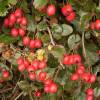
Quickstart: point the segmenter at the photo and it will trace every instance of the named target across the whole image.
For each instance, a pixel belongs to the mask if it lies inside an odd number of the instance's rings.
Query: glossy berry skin
[[[44,87],[44,91],[47,93],[51,92],[50,91],[50,86],[45,85],[47,86]]]
[[[87,95],[86,98],[86,100],[93,100],[93,96],[91,95]]]
[[[56,9],[55,5],[52,4],[48,6],[47,9],[47,14],[48,16],[52,16],[55,15],[56,11]]]
[[[35,40],[31,40],[29,45],[30,49],[31,49],[35,48]]]
[[[66,19],[68,22],[72,22],[75,18],[76,14],[75,12],[71,12],[67,17],[66,15]]]
[[[53,80],[49,79],[45,79],[47,80],[44,80],[44,84],[47,86],[53,83]]]
[[[98,19],[97,21],[96,19],[95,26],[96,30],[100,30],[100,19]]]
[[[43,69],[47,66],[45,61],[41,61],[39,64],[39,69]]]
[[[9,17],[9,21],[12,23],[15,23],[16,22],[16,18],[13,12]]]
[[[91,22],[90,24],[90,28],[93,30],[95,30],[95,22]]]
[[[27,19],[24,17],[22,17],[21,20],[20,24],[23,26],[26,26],[28,23]]]
[[[32,72],[28,74],[30,80],[35,80],[36,76],[37,75],[33,72]]]
[[[93,96],[94,92],[92,88],[88,88],[86,91],[86,94],[89,95]]]
[[[86,82],[89,82],[90,78],[90,73],[84,73],[81,75],[82,79]]]
[[[46,79],[47,73],[45,72],[40,72],[38,76],[38,78],[40,81],[44,81]]]
[[[82,75],[85,71],[85,70],[84,66],[80,65],[82,66],[78,66],[76,73],[79,73],[77,74]]]
[[[18,30],[16,28],[12,28],[11,30],[11,34],[13,37],[17,37],[18,35]]]
[[[4,22],[4,26],[7,27],[9,26],[9,19],[7,18],[5,18]]]
[[[8,70],[7,72],[6,70],[2,72],[2,77],[4,78],[8,78],[10,74]]]
[[[22,10],[19,8],[18,7],[15,11],[14,15],[18,18],[18,17],[22,17]]]
[[[17,18],[16,21],[19,25],[21,22],[21,18]]]
[[[96,80],[96,75],[92,74],[90,76],[90,80],[89,81],[90,83],[94,83]]]
[[[32,65],[30,65],[26,68],[29,73],[34,71],[34,67],[33,69]]]
[[[20,65],[24,63],[24,60],[21,56],[17,61],[18,65]]]
[[[23,38],[23,44],[24,46],[28,46],[30,42],[30,38],[26,36],[24,37]]]
[[[32,65],[32,66],[35,72],[36,69],[37,71],[39,67],[39,61],[38,60],[34,60],[31,65]]]
[[[25,34],[26,33],[24,29],[20,28],[18,29],[19,35],[23,37]]]
[[[79,75],[76,73],[75,73],[71,75],[71,80],[73,81],[77,81],[79,79]]]
[[[69,15],[72,11],[73,13],[73,9],[71,5],[70,4],[66,4],[68,5],[63,6],[61,10],[62,14],[65,16]]]
[[[50,88],[50,91],[49,89],[50,93],[56,93],[58,90],[58,86],[56,85],[58,84],[52,83],[49,88]]]
[[[73,55],[69,55],[69,65],[75,64],[74,63],[74,56]]]
[[[42,46],[42,41],[40,39],[36,39],[35,42],[35,48],[41,48]]]
[[[34,96],[39,97],[41,97],[41,92],[40,91],[36,91],[34,94]]]
[[[24,59],[24,62],[23,62],[25,66],[26,69],[29,67],[30,63],[28,59]]]
[[[26,65],[22,64],[18,66],[18,70],[21,72],[23,72],[25,70],[25,66]]]
[[[81,58],[79,54],[74,54],[74,63],[81,63]]]

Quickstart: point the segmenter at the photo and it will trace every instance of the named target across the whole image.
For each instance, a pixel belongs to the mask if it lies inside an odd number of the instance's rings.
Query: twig
[[[23,92],[22,92],[13,100],[18,100],[18,99],[22,94],[23,96]]]
[[[9,88],[1,90],[0,89],[0,94],[3,93],[7,92],[8,91],[13,89],[13,87]]]

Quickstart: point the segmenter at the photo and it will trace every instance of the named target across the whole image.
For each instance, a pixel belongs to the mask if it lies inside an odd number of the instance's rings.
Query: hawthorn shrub
[[[100,100],[100,80],[99,82],[100,76],[100,40],[100,0],[1,0],[0,3],[0,100]]]

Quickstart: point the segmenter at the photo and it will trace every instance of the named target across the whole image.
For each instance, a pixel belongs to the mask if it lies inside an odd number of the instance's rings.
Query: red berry
[[[71,12],[67,17],[66,15],[66,20],[70,22],[71,22],[75,19],[76,13],[75,12]]]
[[[65,16],[69,15],[72,11],[73,13],[73,9],[71,5],[70,4],[66,4],[68,5],[63,6],[61,10],[62,14]]]
[[[56,93],[58,89],[58,88],[57,84],[53,83],[49,86],[50,90],[49,89],[50,93]]]
[[[36,39],[35,42],[35,48],[41,48],[42,47],[42,43],[40,39]]]
[[[23,38],[23,44],[24,46],[28,46],[30,42],[30,38],[26,36],[24,37]]]
[[[12,23],[15,23],[16,22],[16,18],[13,12],[9,17],[9,21]]]
[[[36,76],[35,72],[30,72],[32,73],[28,73],[30,74],[28,75],[30,80],[35,80]]]
[[[74,64],[74,56],[73,55],[69,55],[69,65]]]
[[[74,57],[74,62],[77,63],[81,63],[81,58],[79,54],[75,54]]]
[[[38,70],[39,66],[39,61],[38,60],[34,60],[31,65],[32,65],[32,66],[34,70]]]
[[[28,22],[26,18],[24,17],[22,17],[21,20],[20,24],[24,26],[27,25]]]
[[[21,28],[19,28],[18,31],[19,31],[19,35],[23,37],[25,34],[25,30]]]
[[[95,22],[91,22],[90,25],[90,27],[93,31],[95,28]]]
[[[91,95],[87,95],[86,98],[86,100],[93,100],[93,96]]]
[[[29,45],[31,49],[35,48],[35,40],[31,40]]]
[[[67,55],[64,55],[63,62],[63,64],[67,64],[65,65],[69,64],[69,55],[65,54]]]
[[[50,92],[50,86],[45,86],[44,89],[45,92],[48,93]]]
[[[94,92],[92,88],[88,88],[86,91],[87,95],[89,95],[93,96]]]
[[[91,76],[90,74],[90,80],[89,81],[90,83],[94,83],[96,80],[96,75],[92,74]]]
[[[49,85],[53,83],[53,80],[49,79],[45,79],[47,80],[44,80],[44,84],[47,85]]]
[[[25,70],[25,66],[26,65],[22,64],[18,66],[18,70],[21,72],[23,72]]]
[[[39,69],[43,69],[47,66],[45,61],[41,61],[39,64]]]
[[[9,26],[9,19],[7,17],[4,21],[4,26],[7,27]]]
[[[95,26],[96,30],[100,30],[100,19],[98,19],[97,21],[96,19]]]
[[[11,30],[11,34],[13,37],[17,37],[18,35],[18,30],[16,28],[12,28]]]
[[[7,72],[6,70],[2,72],[3,79],[4,78],[8,78],[10,74],[8,70]]]
[[[45,72],[40,72],[38,76],[38,78],[40,81],[44,81],[46,79],[47,73]]]
[[[100,55],[100,50],[98,50],[98,54]]]
[[[82,78],[85,82],[89,82],[90,77],[90,73],[83,73],[81,76]]]
[[[28,68],[30,64],[29,60],[28,59],[24,59],[24,62],[25,68]]]
[[[24,60],[21,56],[17,61],[18,65],[20,65],[24,63]]]
[[[17,17],[21,17],[22,15],[22,10],[19,8],[15,10],[15,16]]]
[[[47,12],[48,16],[52,16],[56,13],[56,9],[55,5],[52,4],[47,7]]]
[[[80,75],[82,75],[85,71],[85,70],[84,66],[79,66],[76,72]]]
[[[16,21],[16,22],[20,24],[21,20],[21,18],[17,18]]]
[[[41,92],[39,91],[37,91],[33,94],[37,97],[41,97]]]
[[[71,80],[73,81],[77,81],[79,79],[79,75],[76,73],[75,73],[71,75]]]
[[[33,72],[34,71],[34,67],[33,69],[32,65],[29,65],[27,68],[28,73],[29,72]]]

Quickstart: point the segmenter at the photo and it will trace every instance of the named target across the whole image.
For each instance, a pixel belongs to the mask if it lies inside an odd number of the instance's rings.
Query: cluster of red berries
[[[62,14],[65,16],[67,21],[72,22],[75,18],[76,14],[73,10],[72,6],[69,4],[67,4],[63,6],[61,10]]]
[[[100,30],[100,19],[97,19],[95,22],[91,22],[90,27],[92,30]]]
[[[1,72],[2,76],[1,74],[0,81],[0,83],[4,82],[4,80],[9,78],[10,74],[8,70],[3,69]]]
[[[29,79],[33,81],[34,80],[40,81],[44,83],[44,90],[47,94],[48,92],[52,93],[56,93],[58,89],[57,86],[57,84],[53,82],[53,80],[47,78],[47,72],[42,71],[45,67],[46,69],[47,63],[46,65],[46,61],[42,60],[44,61],[34,60],[30,63],[29,60],[26,59],[22,57],[17,60],[18,65],[18,69],[21,73],[22,72],[26,70],[28,73],[28,75]],[[39,70],[41,71],[37,74],[36,75],[36,71],[38,71]]]
[[[23,14],[22,10],[18,8],[19,9],[14,10],[16,11],[12,13],[8,16],[10,17],[7,17],[4,21],[4,26],[6,27],[10,27],[11,29],[11,34],[13,37],[17,37],[19,35],[23,37],[24,36],[26,32],[25,29],[21,28],[21,26],[26,26],[28,22],[26,18],[26,17],[23,16]],[[15,24],[19,24],[20,26],[18,29],[14,27]]]
[[[91,84],[95,82],[96,80],[96,75],[94,74],[89,73],[91,72],[86,72],[84,65],[82,63],[80,55],[76,54],[70,55],[65,54],[63,60],[63,64],[68,65],[77,64],[77,68],[75,73],[72,74],[70,78],[71,78],[72,81],[76,81],[80,79],[80,78],[85,82]],[[85,100],[93,100],[93,94],[91,97],[91,94],[90,96],[88,92],[90,92],[90,90],[88,90],[87,94],[89,95],[85,98],[88,98]]]

